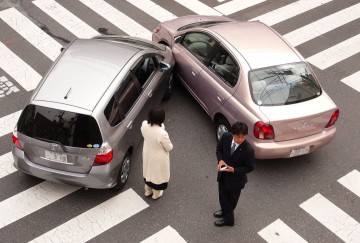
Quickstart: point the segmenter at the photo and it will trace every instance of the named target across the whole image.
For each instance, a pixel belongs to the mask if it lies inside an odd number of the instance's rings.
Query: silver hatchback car
[[[170,97],[172,86],[172,68],[175,62],[169,47],[134,37],[116,36],[99,36],[92,39],[77,39],[71,42],[61,54],[40,83],[25,107],[12,134],[13,146],[12,151],[14,159],[14,166],[21,171],[43,179],[86,187],[95,188],[112,188],[121,189],[127,181],[129,174],[132,153],[141,140],[140,126],[152,106],[159,105],[162,100]]]
[[[218,140],[233,122],[240,120],[246,123],[251,131],[248,136],[248,140],[254,148],[256,159],[285,158],[307,154],[330,142],[336,133],[335,123],[339,115],[338,108],[322,88],[310,66],[299,52],[270,27],[258,21],[248,22],[241,22],[222,16],[196,16],[181,17],[161,23],[153,32],[153,41],[171,46],[176,62],[174,72],[193,96],[209,115],[216,125],[216,133]]]

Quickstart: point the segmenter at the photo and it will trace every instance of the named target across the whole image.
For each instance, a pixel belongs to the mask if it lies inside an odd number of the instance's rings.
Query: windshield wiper
[[[55,141],[48,139],[36,137],[33,138],[46,142],[58,144],[63,150],[65,152],[67,152],[67,150],[65,146],[61,143],[57,141]]]

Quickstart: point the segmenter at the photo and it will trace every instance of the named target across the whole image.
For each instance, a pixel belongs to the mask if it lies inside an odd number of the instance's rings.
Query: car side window
[[[104,111],[105,116],[112,127],[120,123],[124,118],[139,97],[141,93],[141,86],[137,76],[131,70],[126,78],[121,84],[109,102]]]
[[[150,77],[152,77],[157,70],[159,65],[159,63],[155,56],[156,55],[148,55],[150,56],[145,56],[142,61],[139,62],[139,63],[132,71],[136,76],[138,79],[141,87],[144,88],[146,85]]]
[[[239,66],[232,56],[222,47],[219,47],[209,64],[209,68],[221,79],[228,85],[231,87],[235,86],[238,80],[239,76],[239,72],[240,70]]]
[[[201,61],[203,62],[214,46],[216,42],[215,41],[212,37],[203,33],[189,33],[184,36],[184,37],[181,43],[188,50]]]

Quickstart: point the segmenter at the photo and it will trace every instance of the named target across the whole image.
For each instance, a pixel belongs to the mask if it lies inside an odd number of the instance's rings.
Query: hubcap
[[[124,161],[122,165],[121,172],[121,182],[124,183],[126,182],[129,175],[130,166],[130,162],[131,162],[129,157],[127,157]]]
[[[172,92],[173,84],[173,74],[171,74],[169,81],[169,85],[168,88],[170,94]]]
[[[228,130],[225,125],[221,124],[219,126],[218,124],[217,132],[217,136],[219,142],[221,138],[224,133],[228,131]]]

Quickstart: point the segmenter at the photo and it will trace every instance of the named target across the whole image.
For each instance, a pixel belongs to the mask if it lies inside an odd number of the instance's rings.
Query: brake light
[[[335,110],[326,126],[324,127],[327,128],[333,126],[335,124],[339,117],[339,109],[338,109],[336,110]]]
[[[19,140],[17,136],[17,129],[16,126],[12,134],[12,141],[15,146],[21,150],[23,150]]]
[[[160,31],[161,27],[161,25],[158,25],[154,30],[154,31],[152,32],[157,33]]]
[[[99,150],[97,155],[96,156],[93,165],[96,166],[104,165],[110,163],[113,157],[113,151],[110,145],[106,142],[104,142],[101,146]]]
[[[269,124],[265,124],[264,122],[259,121],[255,123],[254,126],[253,132],[255,137],[262,140],[269,140],[274,139],[275,136],[273,126]]]

